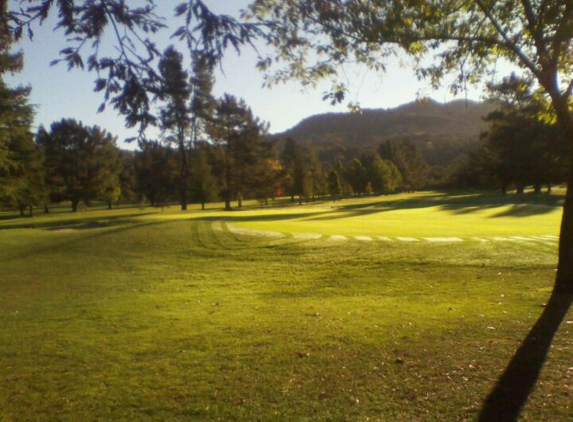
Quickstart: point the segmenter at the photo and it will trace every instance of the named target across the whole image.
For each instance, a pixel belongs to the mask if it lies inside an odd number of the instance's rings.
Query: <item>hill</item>
[[[363,150],[373,149],[385,140],[399,140],[408,139],[415,144],[429,163],[433,165],[447,165],[457,156],[472,149],[477,143],[481,132],[487,129],[487,125],[483,122],[483,117],[496,108],[495,104],[488,102],[476,102],[459,100],[447,103],[439,103],[432,100],[426,100],[409,103],[392,109],[366,109],[359,113],[330,113],[311,116],[286,132],[276,135],[284,139],[290,137],[302,143],[309,143],[319,148],[323,156],[343,158],[347,158]]]

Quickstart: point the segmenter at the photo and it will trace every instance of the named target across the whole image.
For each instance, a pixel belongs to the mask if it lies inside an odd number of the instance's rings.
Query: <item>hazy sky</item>
[[[99,125],[118,137],[119,145],[124,148],[123,139],[136,136],[136,129],[125,129],[123,118],[111,108],[102,113],[96,113],[103,96],[92,91],[95,74],[77,70],[68,71],[66,65],[49,66],[50,62],[58,57],[58,53],[64,46],[64,36],[59,32],[53,32],[53,20],[36,29],[36,35],[32,41],[24,40],[17,45],[25,54],[25,70],[8,81],[13,84],[32,85],[31,103],[37,106],[35,124],[48,126],[53,122],[62,118],[74,118],[88,125]],[[346,105],[333,106],[322,100],[322,93],[330,87],[330,82],[326,82],[314,90],[303,91],[300,85],[294,82],[268,89],[262,88],[263,77],[255,68],[256,58],[253,52],[246,50],[239,57],[231,50],[223,65],[224,74],[218,71],[216,75],[215,95],[220,96],[225,92],[244,99],[256,116],[270,123],[270,132],[275,133],[284,131],[310,115],[336,111],[346,111]],[[442,103],[455,99],[447,90],[435,91],[416,79],[409,68],[401,66],[397,59],[383,75],[357,68],[345,67],[344,72],[346,82],[350,88],[349,100],[359,102],[363,108],[391,108],[414,100],[419,96],[429,96]],[[162,0],[157,2],[160,6],[160,13],[169,18],[166,23],[172,27],[158,37],[157,44],[163,48],[173,42],[169,36],[179,24],[172,12],[180,0]],[[206,2],[214,11],[237,16],[239,11],[247,5],[249,0],[207,0]],[[481,99],[478,91],[473,89],[469,94],[469,99]]]

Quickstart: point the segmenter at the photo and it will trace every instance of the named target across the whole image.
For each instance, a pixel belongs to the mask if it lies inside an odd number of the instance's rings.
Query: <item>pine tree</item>
[[[190,181],[189,151],[188,138],[191,127],[191,110],[189,103],[191,96],[191,89],[188,73],[183,70],[182,55],[171,46],[165,50],[162,60],[158,64],[163,83],[159,96],[166,103],[160,112],[161,129],[168,134],[167,139],[176,144],[180,161],[178,181],[181,209],[186,211],[189,199]]]
[[[225,203],[225,209],[231,210],[231,199],[237,198],[239,207],[241,206],[242,198],[249,194],[253,194],[272,179],[267,172],[269,171],[269,160],[273,159],[275,154],[274,144],[266,139],[267,127],[252,115],[252,111],[242,100],[238,100],[233,96],[226,94],[217,104],[215,117],[211,126],[211,133],[216,145],[215,158],[219,180],[220,191]]]
[[[6,2],[2,2],[2,9],[0,13],[0,203],[9,206],[19,208],[22,214],[24,208],[40,203],[43,192],[40,161],[40,156],[34,144],[31,129],[33,117],[33,108],[28,102],[30,88],[21,86],[11,88],[6,83],[3,76],[8,72],[13,73],[20,71],[23,65],[23,58],[21,53],[11,53],[12,40],[6,20]]]

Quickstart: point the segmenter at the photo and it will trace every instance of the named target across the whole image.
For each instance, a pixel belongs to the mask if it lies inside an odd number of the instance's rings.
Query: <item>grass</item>
[[[226,230],[213,230],[212,221],[223,219],[248,227],[295,232],[358,234],[370,225],[371,235],[383,215],[393,215],[395,235],[408,235],[413,224],[436,236],[429,222],[472,217],[464,223],[451,222],[468,233],[497,233],[503,225],[490,229],[487,222],[503,219],[506,233],[538,233],[528,225],[543,226],[539,234],[555,233],[556,211],[496,217],[488,213],[504,212],[518,204],[485,204],[475,212],[456,214],[457,197],[445,198],[412,195],[381,200],[342,201],[363,213],[349,216],[349,208],[331,209],[330,204],[228,213],[210,212],[99,211],[0,221],[0,259],[3,269],[0,278],[0,421],[217,421],[475,421],[485,397],[543,310],[554,278],[556,246],[541,243],[465,242],[453,245],[318,240],[272,239],[240,236]],[[572,419],[573,370],[571,366],[572,313],[557,333],[542,375],[521,419],[527,421],[567,421]],[[423,218],[425,209],[429,218],[413,222],[408,210]],[[313,221],[311,217],[334,216],[340,217]],[[372,205],[377,212],[365,212]]]

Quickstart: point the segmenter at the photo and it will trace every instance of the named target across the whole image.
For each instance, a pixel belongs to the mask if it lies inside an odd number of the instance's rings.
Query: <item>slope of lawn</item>
[[[556,244],[548,242],[465,242],[451,245],[317,240],[275,239],[241,236],[228,231],[225,224],[214,230],[213,220],[241,217],[240,225],[284,224],[270,218],[285,211],[251,211],[253,222],[243,213],[196,212],[98,211],[0,222],[0,377],[0,422],[9,421],[423,421],[475,421],[483,401],[544,308],[554,277]],[[568,421],[572,419],[573,369],[570,355],[573,345],[573,315],[571,311],[555,336],[549,356],[521,420],[530,421]],[[321,222],[333,234],[358,225],[356,215]],[[508,229],[523,225],[524,218],[555,219],[551,212],[541,215],[504,217]],[[290,208],[291,213],[308,212],[310,207]],[[478,233],[487,225],[475,227],[466,229]]]

